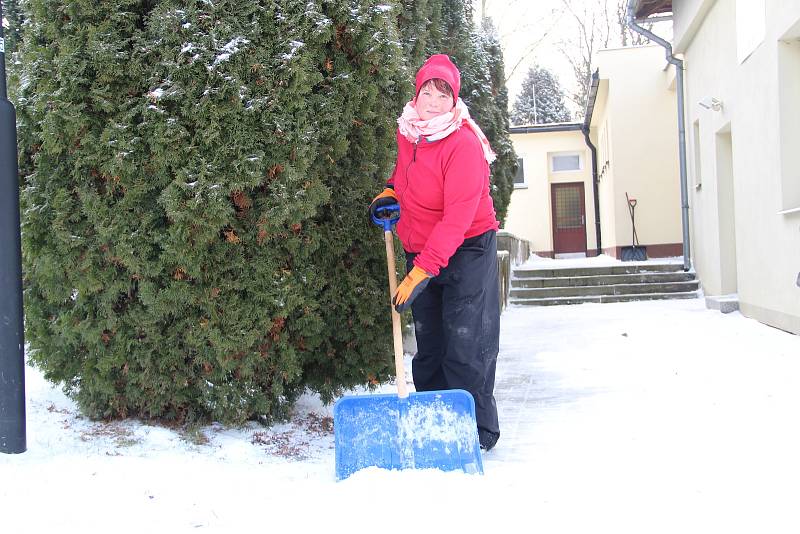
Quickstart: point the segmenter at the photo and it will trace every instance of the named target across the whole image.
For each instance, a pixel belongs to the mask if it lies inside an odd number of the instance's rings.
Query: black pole
[[[26,433],[24,367],[24,345],[19,190],[17,159],[16,114],[13,104],[7,99],[4,43],[3,30],[0,22],[0,453],[21,453],[26,451]],[[0,21],[2,21],[2,4],[0,0]]]

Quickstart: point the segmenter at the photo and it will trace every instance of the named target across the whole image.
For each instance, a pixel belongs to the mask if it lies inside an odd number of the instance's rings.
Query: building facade
[[[623,247],[632,246],[634,222],[639,244],[646,247],[648,257],[672,257],[682,255],[682,238],[677,126],[675,117],[676,103],[675,70],[666,62],[663,49],[659,46],[650,45],[602,50],[597,53],[595,82],[592,87],[586,120],[597,155],[597,168],[603,253],[619,258]],[[635,200],[634,221],[631,217],[628,199]]]
[[[592,163],[580,122],[511,128],[511,139],[519,159],[514,191],[509,205],[504,228],[518,237],[530,242],[532,251],[540,256],[549,257],[565,254],[592,254],[596,247],[596,240],[593,230],[595,222],[592,182]]]
[[[674,29],[673,52],[684,60],[688,196],[691,219],[691,238],[693,263],[707,298],[737,298],[742,314],[793,333],[800,333],[800,0],[633,0],[632,7],[636,17],[672,12]]]
[[[682,252],[682,231],[677,149],[675,70],[668,68],[662,48],[655,46],[600,50],[596,57],[596,70],[584,122],[511,127],[511,137],[520,165],[504,229],[532,243],[532,250],[541,256],[552,257],[573,254],[592,256],[603,253],[620,259],[623,248],[633,245],[634,219],[638,244],[645,247],[650,258],[680,256]],[[628,198],[636,202],[632,221]]]

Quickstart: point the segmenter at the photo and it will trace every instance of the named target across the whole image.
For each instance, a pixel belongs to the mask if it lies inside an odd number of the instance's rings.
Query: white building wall
[[[682,238],[678,152],[678,139],[676,94],[671,83],[672,77],[661,46],[647,46],[602,50],[597,55],[596,64],[600,78],[591,131],[593,141],[599,148],[601,215],[603,249],[612,254],[614,248],[632,245],[632,225],[625,194],[636,199],[635,220],[638,240],[654,257],[680,254]],[[608,162],[601,154],[608,151]]]
[[[686,48],[675,50],[685,53],[687,142],[694,264],[707,296],[738,292],[742,313],[780,328],[800,333],[800,212],[800,171],[800,15],[800,0],[751,0],[765,4],[763,23],[752,16],[736,18],[737,0],[709,2],[677,0],[674,4],[676,20],[676,43]],[[743,38],[751,40],[746,57],[737,53]],[[712,98],[718,102],[718,109],[705,109],[699,103],[712,104]],[[764,36],[752,41],[752,34]]]

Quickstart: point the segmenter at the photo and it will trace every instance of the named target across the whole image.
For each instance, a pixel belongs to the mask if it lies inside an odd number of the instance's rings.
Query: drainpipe
[[[672,53],[672,47],[670,43],[636,23],[634,11],[634,5],[638,0],[628,0],[626,13],[627,25],[633,30],[657,43],[665,48],[667,61],[676,67],[679,142],[679,163],[682,213],[684,271],[691,270],[691,264],[689,234],[688,195],[686,161],[685,124],[684,105],[684,76],[683,61],[674,57]]]
[[[590,126],[599,83],[599,70],[595,70],[592,75],[589,90],[589,96],[585,113],[584,121],[580,129],[584,135],[585,141],[592,154],[592,177],[594,204],[596,240],[597,246],[596,255],[598,256],[602,253],[600,211],[599,198],[599,182],[597,166],[597,150],[590,138]]]
[[[600,209],[599,204],[599,185],[597,167],[597,150],[590,139],[590,131],[588,126],[584,125],[581,129],[588,147],[589,147],[592,154],[591,158],[592,166],[592,178],[594,202],[596,241],[597,245],[596,254],[598,256],[602,253],[601,238]]]

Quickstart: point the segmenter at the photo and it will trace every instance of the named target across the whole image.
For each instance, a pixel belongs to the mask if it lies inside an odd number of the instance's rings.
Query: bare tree
[[[612,46],[628,46],[646,44],[650,40],[628,28],[626,13],[628,0],[560,0],[575,25],[575,37],[563,40],[557,45],[571,66],[577,83],[575,90],[569,97],[582,113],[587,101],[595,55],[598,50]]]
[[[554,69],[561,73],[568,64],[576,83],[565,83],[572,110],[577,111],[577,119],[585,107],[593,65],[597,50],[611,46],[627,46],[644,44],[648,40],[627,28],[626,11],[628,0],[473,0],[475,17],[491,18],[499,30],[499,39],[504,45],[506,84],[516,79],[530,67],[533,59],[543,64],[553,64],[553,57],[542,58],[541,50],[554,47],[566,63]]]
[[[525,49],[514,64],[508,71],[506,78],[506,82],[508,82],[520,66],[527,62],[532,55],[533,55],[540,44],[545,41],[555,25],[554,22],[538,39],[531,41],[529,45]]]
[[[499,37],[502,43],[510,41],[512,36],[526,35],[531,36],[519,55],[515,54],[511,63],[507,64],[506,75],[506,83],[510,80],[521,66],[527,66],[532,55],[534,55],[540,45],[548,40],[552,32],[562,20],[566,9],[562,6],[552,9],[547,16],[541,16],[533,17],[527,16],[527,9],[531,5],[530,0],[503,0],[497,3],[503,6],[499,16],[503,19],[504,30]],[[487,9],[492,0],[473,0],[478,6],[477,10],[482,20],[488,18]],[[508,20],[513,20],[513,24],[508,24]]]
[[[639,33],[632,30],[627,24],[627,0],[617,0],[616,11],[616,22],[620,32],[620,43],[622,47],[631,46],[638,46],[650,43],[650,39]],[[639,24],[648,30],[652,30],[654,24],[650,23]]]
[[[571,66],[576,80],[575,91],[569,96],[581,114],[587,99],[594,57],[597,51],[602,48],[607,48],[610,30],[609,22],[606,16],[606,0],[577,1],[573,0],[562,0],[563,5],[575,24],[574,37],[562,40],[557,46]]]

